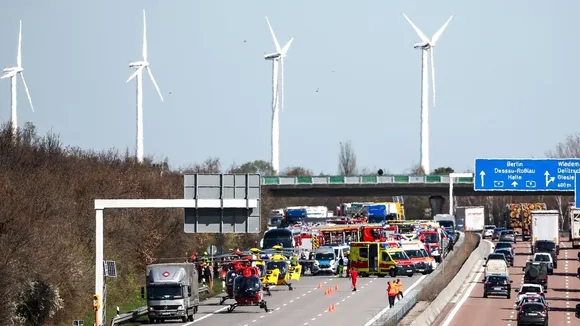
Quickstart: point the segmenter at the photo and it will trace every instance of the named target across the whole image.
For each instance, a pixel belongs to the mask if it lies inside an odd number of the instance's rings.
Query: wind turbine
[[[429,143],[429,73],[428,69],[429,63],[429,56],[431,61],[431,73],[433,92],[433,107],[435,107],[435,79],[434,56],[434,46],[454,16],[451,16],[439,30],[432,36],[431,41],[403,12],[403,15],[421,39],[422,43],[415,43],[414,48],[422,49],[422,58],[421,97],[421,145],[420,160],[421,166],[426,174],[430,174]]]
[[[139,163],[143,162],[144,151],[143,144],[143,95],[142,91],[143,81],[143,71],[146,69],[163,103],[164,100],[159,87],[155,80],[149,65],[147,53],[146,21],[145,9],[143,11],[143,42],[142,55],[143,57],[141,61],[131,62],[128,67],[137,68],[135,72],[131,75],[127,81],[127,83],[136,77],[137,77],[137,126],[136,155]]]
[[[20,21],[19,26],[18,53],[17,51],[17,63],[16,67],[6,68],[2,71],[5,73],[0,77],[0,79],[10,78],[11,100],[11,126],[14,133],[18,129],[17,117],[17,75],[20,75],[32,110],[34,113],[34,110],[31,99],[30,93],[28,88],[23,74],[23,70],[21,57],[22,41],[22,21]]]
[[[272,131],[271,164],[275,174],[277,175],[279,171],[279,110],[278,106],[281,101],[282,111],[283,111],[284,105],[284,59],[294,38],[292,38],[281,48],[275,35],[267,16],[266,20],[276,48],[276,52],[268,54],[265,54],[265,60],[271,60],[273,69],[272,76]],[[277,73],[280,68],[280,75]]]

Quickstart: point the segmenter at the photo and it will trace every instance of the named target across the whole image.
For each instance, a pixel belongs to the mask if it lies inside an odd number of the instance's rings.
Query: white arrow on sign
[[[545,175],[545,183],[547,188],[550,183],[555,181],[555,177],[550,177],[550,174],[547,170],[544,175]]]
[[[481,186],[484,187],[484,176],[487,174],[483,171],[482,170],[479,174],[481,178]]]
[[[515,188],[515,187],[519,184],[515,181],[510,184]]]

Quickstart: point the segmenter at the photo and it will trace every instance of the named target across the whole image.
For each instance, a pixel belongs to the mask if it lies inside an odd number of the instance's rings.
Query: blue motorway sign
[[[580,173],[580,159],[475,159],[474,191],[574,191],[575,187],[575,177],[576,173]]]
[[[580,202],[580,190],[579,185],[580,187],[580,183],[578,180],[579,176],[580,178],[580,173],[576,173],[575,178],[575,192],[574,196],[575,202],[575,207],[578,207],[578,205]]]

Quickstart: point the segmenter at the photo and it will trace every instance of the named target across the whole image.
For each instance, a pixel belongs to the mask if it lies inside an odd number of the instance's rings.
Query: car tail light
[[[492,282],[488,282],[490,281],[486,282],[487,285],[492,285]]]
[[[522,308],[520,308],[519,313],[520,314],[524,314],[524,312]]]

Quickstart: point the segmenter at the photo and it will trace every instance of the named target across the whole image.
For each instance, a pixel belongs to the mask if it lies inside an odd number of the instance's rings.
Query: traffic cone
[[[335,287],[336,292],[337,291],[339,291],[339,288],[337,284]]]
[[[331,304],[328,309],[328,312],[330,312],[334,311],[334,308],[332,304]]]
[[[325,296],[328,296],[329,294],[329,292],[327,288],[325,291]]]
[[[322,284],[319,282],[317,289],[318,287],[318,289],[322,288]]]

